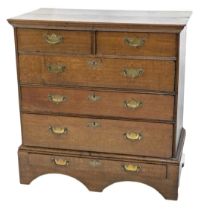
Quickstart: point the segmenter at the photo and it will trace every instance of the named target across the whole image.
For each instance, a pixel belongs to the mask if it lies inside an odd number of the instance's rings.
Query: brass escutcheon
[[[93,94],[89,95],[88,98],[90,101],[95,102],[101,99],[101,97],[96,95],[94,92]]]
[[[100,123],[99,123],[95,121],[91,122],[89,122],[87,126],[91,128],[96,128],[101,126]]]

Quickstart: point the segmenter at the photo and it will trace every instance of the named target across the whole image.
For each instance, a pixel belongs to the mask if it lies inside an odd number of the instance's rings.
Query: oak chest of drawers
[[[138,181],[149,185],[157,189],[166,199],[177,199],[180,173],[183,164],[182,153],[185,135],[185,131],[182,126],[184,83],[185,31],[190,12],[160,12],[73,10],[39,9],[39,10],[8,20],[14,27],[16,46],[21,122],[22,128],[22,144],[19,149],[20,183],[29,184],[34,178],[46,173],[60,173],[75,177],[86,185],[89,190],[100,191],[110,184],[119,181]]]

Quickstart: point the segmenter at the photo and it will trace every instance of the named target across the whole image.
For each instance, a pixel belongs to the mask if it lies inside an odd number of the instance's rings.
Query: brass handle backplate
[[[55,95],[49,94],[48,96],[48,100],[56,104],[62,103],[62,102],[66,101],[67,97],[65,96],[59,95]]]
[[[128,100],[124,101],[124,106],[127,108],[134,109],[134,110],[143,106],[143,103],[140,101],[134,100],[136,99],[130,99],[132,100]]]
[[[144,46],[145,40],[143,38],[135,37],[131,38],[127,37],[124,38],[124,43],[131,47],[138,48]]]
[[[61,43],[63,41],[63,37],[60,35],[58,35],[54,33],[50,34],[49,36],[49,34],[45,34],[45,39],[47,43],[51,45],[55,45]]]
[[[59,159],[56,158],[51,159],[53,160],[55,164],[61,166],[65,166],[69,165],[69,161],[68,161],[64,159],[58,158]]]
[[[127,68],[123,70],[123,74],[126,78],[127,77],[134,79],[143,75],[144,71],[143,69],[139,68],[129,68],[131,69]]]
[[[101,97],[96,95],[94,92],[93,94],[89,95],[88,98],[90,101],[95,102],[99,100],[100,100]]]
[[[48,72],[53,73],[61,73],[65,71],[66,66],[61,64],[57,65],[58,64],[48,64],[47,66]]]
[[[130,172],[139,172],[141,169],[142,168],[138,165],[130,164],[124,164],[123,167],[125,171]]]
[[[50,126],[49,129],[51,133],[58,135],[66,134],[68,131],[68,129],[64,127],[52,126]]]
[[[142,134],[137,132],[131,131],[129,132],[128,132],[124,134],[127,140],[129,140],[133,142],[137,141],[142,139]]]

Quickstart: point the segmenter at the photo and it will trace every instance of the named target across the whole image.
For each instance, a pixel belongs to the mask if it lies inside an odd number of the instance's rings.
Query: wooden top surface
[[[165,25],[182,26],[186,25],[191,13],[190,11],[143,11],[109,10],[91,10],[69,9],[54,9],[42,8],[29,13],[27,13],[7,20],[12,24],[16,22],[27,21],[56,22],[85,23],[115,23],[120,24],[153,25]]]

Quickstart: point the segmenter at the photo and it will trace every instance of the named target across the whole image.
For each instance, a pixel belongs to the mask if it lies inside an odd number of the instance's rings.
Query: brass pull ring
[[[131,47],[138,48],[144,46],[145,40],[143,38],[133,37],[134,38],[125,37],[124,39],[124,43]]]
[[[123,74],[126,78],[127,77],[134,79],[139,77],[143,75],[144,71],[144,70],[140,68],[138,69],[134,68],[128,69],[129,68],[123,70]]]
[[[62,159],[58,158],[60,159],[55,158],[51,159],[53,160],[55,164],[61,166],[65,166],[69,165],[69,161],[65,160],[66,159]]]
[[[127,108],[133,109],[134,110],[143,106],[143,103],[140,101],[134,100],[136,99],[130,99],[132,100],[128,100],[124,101],[124,106]]]
[[[66,66],[64,65],[50,64],[47,65],[48,72],[53,73],[61,73],[65,71]]]
[[[50,126],[49,129],[51,132],[52,133],[58,135],[66,134],[68,131],[68,129],[64,127],[52,126]]]
[[[48,100],[56,104],[62,103],[62,102],[66,101],[67,97],[66,96],[58,95],[53,95],[49,94],[48,96]]]
[[[124,164],[123,167],[125,171],[130,172],[139,172],[141,169],[142,168],[138,165],[130,164]]]
[[[124,134],[127,140],[134,142],[137,141],[142,140],[142,134],[140,133],[135,132],[131,131],[132,132],[128,132]]]

